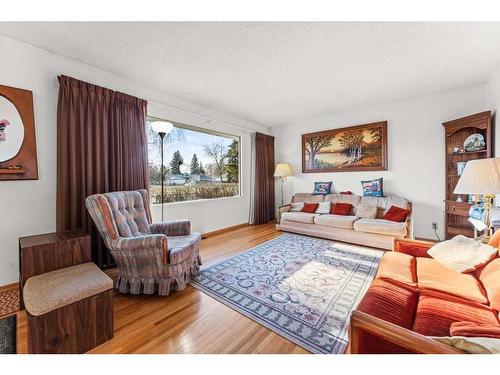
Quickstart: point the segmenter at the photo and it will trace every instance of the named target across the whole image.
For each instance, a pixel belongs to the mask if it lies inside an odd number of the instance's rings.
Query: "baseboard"
[[[19,288],[19,282],[15,282],[15,283],[8,284],[0,286],[0,292],[6,291],[14,289]]]
[[[223,233],[227,232],[241,228],[248,226],[250,226],[250,224],[248,223],[243,223],[241,224],[240,224],[228,227],[213,231],[205,233],[202,234],[202,239],[203,239],[217,235],[223,234]]]

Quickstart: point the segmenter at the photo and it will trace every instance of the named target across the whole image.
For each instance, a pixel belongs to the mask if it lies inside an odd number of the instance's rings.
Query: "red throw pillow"
[[[303,209],[302,207],[301,212],[310,213],[314,213],[317,209],[319,205],[320,204],[311,204],[305,203]]]
[[[352,206],[352,204],[346,203],[336,203],[332,206],[331,210],[331,214],[338,215],[344,215],[344,216],[349,214],[351,210]]]
[[[340,192],[340,194],[346,195],[350,195],[354,194],[350,191],[343,191],[345,192]]]
[[[403,222],[407,219],[406,218],[410,212],[410,210],[409,210],[394,206],[391,206],[389,210],[384,215],[383,219],[395,222]]]

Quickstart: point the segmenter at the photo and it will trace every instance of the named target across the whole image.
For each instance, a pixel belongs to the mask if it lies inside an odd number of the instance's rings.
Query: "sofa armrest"
[[[283,213],[288,212],[289,212],[291,208],[291,204],[286,204],[288,205],[283,205],[278,207],[278,223],[281,223],[281,217]]]
[[[350,350],[351,354],[364,354],[360,351],[361,345],[359,338],[362,331],[378,337],[389,343],[393,344],[408,350],[413,353],[430,354],[463,354],[464,352],[444,344],[425,336],[407,329],[388,322],[368,314],[356,310],[351,314],[350,329]]]
[[[393,251],[402,253],[416,257],[430,257],[427,252],[435,243],[429,241],[425,241],[409,239],[404,239],[396,238],[394,241]]]

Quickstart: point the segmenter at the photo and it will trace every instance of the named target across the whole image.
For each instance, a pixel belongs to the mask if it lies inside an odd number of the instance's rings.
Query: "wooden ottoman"
[[[28,323],[28,353],[83,353],[112,338],[113,334],[113,281],[93,263],[88,262],[56,270],[31,277],[26,281],[23,292],[24,303],[27,311]]]

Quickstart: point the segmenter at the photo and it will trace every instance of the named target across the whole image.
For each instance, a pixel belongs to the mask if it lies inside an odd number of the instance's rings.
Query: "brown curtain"
[[[86,197],[93,194],[113,191],[143,189],[148,187],[147,148],[145,121],[147,101],[65,76],[60,76],[57,121],[58,130],[57,147],[57,231],[80,229],[92,235],[92,259],[101,267],[108,267],[114,264],[87,211],[84,202]]]
[[[255,134],[255,169],[254,208],[253,224],[264,224],[275,218],[275,208],[274,171],[274,137],[259,133]]]

